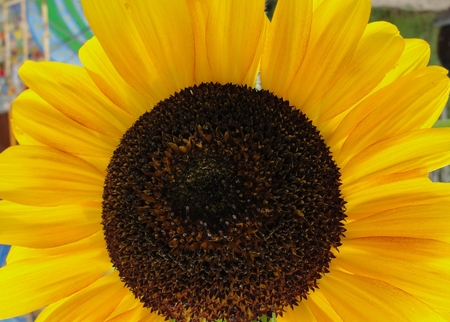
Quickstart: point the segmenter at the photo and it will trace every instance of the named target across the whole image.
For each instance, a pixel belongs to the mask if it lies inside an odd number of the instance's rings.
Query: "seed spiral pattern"
[[[238,322],[256,320],[263,315],[282,314],[285,308],[295,305],[317,286],[321,276],[326,273],[333,256],[331,249],[338,247],[344,232],[345,204],[340,192],[340,172],[320,134],[305,115],[268,91],[258,91],[244,86],[207,83],[184,89],[158,104],[150,112],[144,113],[124,135],[108,166],[103,198],[103,225],[109,255],[122,280],[148,308],[176,321],[213,321],[220,318]]]

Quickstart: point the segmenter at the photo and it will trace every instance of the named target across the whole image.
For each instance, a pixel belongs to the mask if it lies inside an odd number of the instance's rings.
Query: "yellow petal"
[[[150,316],[155,319],[162,319],[155,313],[151,313],[150,314],[149,309],[141,307],[136,307],[134,308],[126,311],[107,319],[106,322],[119,322],[136,321],[140,321],[144,318]],[[134,299],[132,300],[136,301],[138,300]]]
[[[162,316],[160,316],[156,314],[149,314],[149,315],[139,320],[138,322],[164,322],[167,320]]]
[[[366,26],[370,11],[370,1],[364,0],[347,0],[335,1],[329,0],[323,2],[314,13],[307,52],[302,65],[285,96],[292,105],[302,110],[313,121],[317,119],[319,111],[311,108],[336,82],[349,64]]]
[[[300,1],[294,0],[278,0],[274,15],[269,27],[266,41],[261,62],[261,79],[263,88],[268,89],[279,97],[283,97],[285,93],[302,64],[308,46],[309,36],[311,31],[312,13],[312,0],[306,0]]]
[[[209,11],[212,1],[210,0],[186,0],[189,9],[194,36],[195,46],[195,68],[194,75],[195,83],[199,84],[203,82],[210,82],[212,79],[211,71],[207,55],[206,40],[206,28]]]
[[[337,314],[323,295],[320,289],[316,289],[313,293],[309,295],[307,302],[311,310],[316,318],[318,322],[342,322],[342,320]]]
[[[50,322],[97,321],[105,321],[110,314],[118,305],[125,295],[129,292],[120,280],[116,271],[113,271],[109,274],[102,277],[95,282],[78,292],[65,299],[50,305],[40,313],[37,322],[41,321]]]
[[[345,239],[339,250],[339,254],[336,260],[343,268],[357,275],[366,276],[390,284],[407,292],[419,299],[437,311],[446,312],[450,306],[450,277],[448,273],[448,268],[450,264],[450,244],[434,240],[428,239],[401,237],[368,237],[353,239]]]
[[[320,5],[325,1],[323,0],[313,0],[313,10],[315,11],[319,5]]]
[[[71,295],[81,290],[94,282],[103,275],[112,266],[107,259],[107,254],[103,244],[93,243],[87,243],[83,240],[79,245],[84,245],[82,251],[78,248],[69,253],[65,253],[61,250],[47,249],[30,249],[22,252],[11,261],[8,255],[8,264],[0,270],[0,284],[2,288],[0,295],[0,318],[9,318],[33,311]],[[63,245],[61,249],[67,249]]]
[[[136,299],[134,295],[129,290],[121,302],[117,307],[110,315],[107,320],[108,322],[129,321],[137,321],[143,318],[150,316],[157,315],[155,312],[151,313],[149,309],[143,307],[143,303]]]
[[[106,170],[109,163],[111,159],[111,157],[105,158],[94,157],[86,156],[81,156],[79,157],[86,161],[92,165],[102,173],[104,178],[106,175]]]
[[[84,238],[93,234],[101,229],[100,221],[101,219],[101,205],[98,203],[93,203],[82,205],[70,205],[51,207],[33,207],[16,204],[4,200],[0,202],[0,209],[2,224],[0,227],[0,243],[16,245],[26,247],[39,248],[54,247],[70,243]]]
[[[213,82],[225,83],[244,84],[253,87],[256,79],[268,21],[264,13],[264,1],[250,0],[246,1],[236,0],[230,0],[226,1],[212,1],[206,27],[206,45],[209,63],[211,70]]]
[[[87,249],[98,250],[98,258],[110,264],[110,260],[106,250],[106,246],[102,230],[95,233],[83,239],[67,244],[55,247],[47,248],[35,248],[16,246],[12,246],[10,251],[6,259],[7,264],[11,264],[32,258],[48,258],[64,256],[71,256],[72,254],[81,253]]]
[[[107,136],[89,129],[71,119],[57,110],[41,98],[34,91],[28,90],[20,95],[13,103],[13,115],[14,125],[19,128],[26,134],[45,145],[52,147],[59,150],[78,155],[87,155],[97,157],[110,157],[118,143],[118,139]]]
[[[114,105],[96,86],[89,76],[85,69],[80,67],[61,63],[51,62],[41,62],[39,63],[28,61],[20,68],[19,73],[24,83],[46,101],[68,117],[77,122],[97,132],[116,138],[120,138],[123,134],[134,122],[134,118],[123,110]]]
[[[279,322],[315,321],[320,322],[342,322],[341,318],[337,314],[323,295],[319,287],[309,294],[307,299],[300,302],[298,306],[294,306],[294,308],[287,308],[285,313],[283,313],[283,317],[277,316],[276,320]]]
[[[428,43],[422,39],[404,39],[405,43],[405,47],[403,52],[394,69],[388,72],[383,80],[377,87],[375,90],[378,90],[383,87],[391,83],[400,77],[421,68],[426,67],[429,61],[430,53],[430,47]]]
[[[112,64],[125,81],[129,83],[137,91],[151,100],[159,101],[170,96],[174,92],[173,88],[167,87],[165,80],[159,74],[147,53],[145,39],[141,38],[129,9],[130,1],[125,1],[82,0],[83,10],[91,28]]]
[[[302,300],[298,305],[293,308],[287,308],[282,317],[281,316],[277,316],[276,321],[279,322],[293,322],[297,321],[308,322],[316,322],[317,320],[307,304],[306,301]]]
[[[114,310],[107,318],[106,320],[110,321],[119,321],[123,320],[123,317],[127,317],[130,315],[134,316],[139,316],[141,310],[145,310],[146,314],[140,317],[140,318],[144,317],[150,313],[148,308],[143,308],[143,303],[136,299],[132,292],[128,290],[117,307]],[[129,319],[130,320],[137,320],[137,318]]]
[[[167,86],[175,91],[177,91],[193,84],[194,80],[195,57],[194,38],[189,10],[185,0],[153,0],[151,1],[131,1],[127,2],[127,9],[130,13],[136,25],[137,31],[142,39],[146,51],[155,68],[164,80]]]
[[[1,198],[17,203],[36,206],[50,206],[74,204],[101,199],[104,178],[102,173],[88,163],[77,157],[48,147],[28,146],[15,146],[9,148],[0,154],[0,193]]]
[[[46,146],[46,145],[39,141],[38,141],[31,136],[24,132],[21,128],[17,126],[13,118],[11,118],[11,127],[14,137],[20,145],[31,145],[42,146]],[[14,114],[14,110],[12,113]]]
[[[441,316],[421,301],[409,294],[387,283],[375,279],[347,274],[336,270],[333,270],[322,279],[319,286],[321,290],[343,321],[363,321],[367,322],[392,321],[445,321]]]
[[[441,128],[439,129],[422,129],[408,132],[375,143],[369,146],[356,155],[346,164],[341,168],[342,180],[348,183],[363,178],[367,179],[371,176],[378,176],[389,173],[402,172],[419,168],[425,168],[430,172],[446,165],[450,162],[450,128]],[[338,163],[341,167],[343,163],[338,160]]]
[[[450,213],[448,209],[450,209],[450,200],[444,200],[435,204],[426,204],[402,207],[390,209],[356,221],[346,224],[347,232],[345,233],[346,237],[350,239],[368,236],[399,236],[404,237],[427,238],[450,242]]]
[[[106,170],[111,159],[110,157],[108,158],[100,158],[85,156],[81,156],[79,157],[86,161],[92,165],[98,170],[102,173],[104,178],[106,175]]]
[[[407,206],[411,206],[429,204],[440,204],[449,200],[450,196],[450,185],[443,183],[432,183],[423,171],[413,171],[402,173],[396,173],[377,177],[354,184],[350,186],[342,185],[342,192],[346,201],[347,214],[349,220],[356,220],[391,209]]]
[[[151,110],[158,102],[160,98],[150,99],[138,92],[123,79],[115,69],[95,36],[83,45],[79,52],[79,56],[90,77],[96,85],[102,92],[109,99],[116,105],[134,117],[137,118],[144,113]]]
[[[351,156],[356,154],[365,148],[379,141],[416,129],[431,127],[439,117],[447,101],[450,87],[450,81],[446,75],[439,73],[434,73],[404,84],[401,88],[397,88],[385,97],[385,101],[379,100],[377,103],[374,110],[362,120],[356,126],[344,143],[338,156],[336,157],[341,166],[347,162]],[[399,91],[403,95],[398,95]]]
[[[402,54],[395,65],[393,69],[388,72],[384,78],[366,97],[371,95],[403,76],[426,66],[429,59],[430,49],[428,43],[420,39],[403,39],[405,46]],[[320,122],[317,125],[319,126],[321,133],[333,152],[333,154],[339,151],[342,142],[348,133],[344,135],[340,132],[336,130],[342,121],[353,107],[344,111],[338,103],[335,107],[330,107],[328,114],[337,115],[328,120],[324,121],[327,117],[324,113],[328,113],[324,107]],[[371,111],[371,107],[377,104],[378,100],[374,99],[371,103],[366,105],[365,113],[369,113]],[[384,58],[379,60],[382,62],[387,58],[383,57]],[[340,89],[337,86],[332,88]],[[367,73],[363,78],[367,77]]]
[[[20,145],[37,146],[49,146],[39,141],[38,141],[31,136],[26,133],[20,128],[16,126],[13,118],[11,125],[13,132],[14,136]],[[106,157],[100,157],[81,155],[77,155],[77,156],[91,164],[105,176],[106,175],[105,171],[110,161],[111,155],[109,155]],[[79,149],[74,146],[69,147],[74,148],[73,153],[76,150],[81,153]],[[61,151],[65,150],[59,146]],[[99,136],[99,133],[94,134]],[[111,140],[116,140],[115,138]],[[14,110],[13,113],[14,116]]]
[[[326,121],[348,109],[373,90],[385,76],[387,72],[393,68],[398,60],[404,49],[404,42],[395,26],[385,22],[376,22],[368,25],[348,66],[332,88],[317,102],[313,108],[321,111],[317,123],[322,123]]]
[[[402,77],[395,82],[373,93],[365,98],[347,114],[339,124],[327,141],[330,146],[337,146],[342,145],[344,139],[354,130],[356,126],[376,109],[381,106],[387,106],[390,104],[397,104],[397,102],[402,100],[397,93],[403,93],[407,97],[417,95],[408,90],[412,84],[422,84],[423,87],[433,83],[433,81],[441,79],[441,73],[446,75],[446,71],[440,67],[428,67],[419,69]],[[434,112],[432,117],[428,116],[422,124],[427,124],[427,121],[434,118]],[[414,116],[408,115],[408,118],[402,120],[402,123],[407,122],[409,118]],[[394,113],[401,113],[397,109]],[[388,104],[384,102],[389,101]],[[429,107],[429,105],[424,105]]]

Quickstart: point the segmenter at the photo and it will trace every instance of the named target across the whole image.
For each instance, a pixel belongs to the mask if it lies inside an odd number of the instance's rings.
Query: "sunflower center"
[[[103,223],[108,252],[122,280],[145,306],[177,321],[193,321],[223,319],[236,322],[255,320],[264,315],[281,314],[285,308],[296,304],[317,286],[317,282],[326,271],[333,256],[331,249],[339,246],[344,231],[345,207],[340,191],[340,173],[321,135],[304,114],[267,91],[259,91],[243,86],[207,83],[184,89],[156,105],[151,112],[146,113],[125,133],[108,166],[103,198]]]
[[[201,221],[205,223],[217,221],[233,211],[232,205],[237,199],[237,195],[234,181],[235,177],[232,163],[228,161],[217,159],[217,155],[213,153],[206,155],[202,154],[198,156],[194,153],[175,168],[173,180],[179,184],[173,185],[169,188],[168,195],[175,196],[171,207],[175,214],[182,214],[184,218],[190,218]]]

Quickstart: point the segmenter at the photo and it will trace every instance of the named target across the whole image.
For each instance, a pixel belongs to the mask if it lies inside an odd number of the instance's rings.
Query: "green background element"
[[[440,65],[440,64],[437,54],[437,43],[439,28],[435,27],[433,23],[437,14],[433,12],[428,12],[406,11],[398,9],[388,8],[372,8],[370,21],[387,21],[392,23],[397,26],[401,35],[405,38],[419,38],[423,39],[429,43],[431,47],[431,56],[429,65]]]
[[[72,31],[68,28],[64,19],[59,13],[57,6],[54,0],[47,0],[48,12],[49,23],[49,27],[62,42],[65,43],[76,53],[79,49],[84,43],[79,40],[73,35]],[[85,37],[85,39],[89,39],[94,35],[83,19],[78,13],[74,6],[74,0],[64,0],[65,7],[70,15],[74,20],[77,24],[78,28]],[[36,3],[39,9],[41,8],[42,0],[36,0]]]

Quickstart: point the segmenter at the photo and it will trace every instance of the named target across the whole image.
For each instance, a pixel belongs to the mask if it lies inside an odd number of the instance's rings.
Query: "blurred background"
[[[86,40],[93,36],[84,15],[79,0],[0,0],[1,5],[0,20],[0,152],[16,143],[11,133],[9,125],[11,103],[18,94],[25,89],[17,74],[18,69],[23,62],[28,59],[37,61],[46,60],[60,61],[80,65],[77,54],[79,49]],[[403,37],[410,38],[421,38],[427,41],[431,47],[431,54],[430,65],[441,65],[450,70],[450,0],[372,0],[373,9],[370,20],[375,21],[383,20],[394,23],[399,29]],[[430,178],[435,181],[450,182],[450,171],[447,167],[430,174]],[[25,316],[0,321],[15,322],[29,322],[34,321],[38,311]],[[436,126],[450,126],[448,118],[449,106],[447,106]],[[270,19],[276,6],[277,0],[267,0],[266,12]],[[9,246],[0,245],[0,267],[4,265]]]

